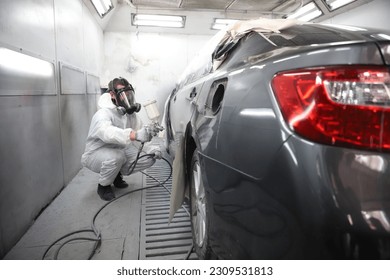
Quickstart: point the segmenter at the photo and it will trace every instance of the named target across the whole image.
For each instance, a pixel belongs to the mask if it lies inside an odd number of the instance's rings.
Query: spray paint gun
[[[158,120],[160,116],[157,106],[157,104],[156,100],[152,100],[145,102],[143,105],[146,111],[148,117],[151,121],[152,122],[151,126],[153,126],[154,130],[160,132],[164,130],[164,128],[160,125]]]

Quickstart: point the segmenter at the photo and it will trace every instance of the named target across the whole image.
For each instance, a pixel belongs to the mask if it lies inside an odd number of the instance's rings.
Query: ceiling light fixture
[[[185,16],[158,15],[138,14],[133,14],[132,17],[132,25],[139,26],[145,26],[164,27],[183,28],[185,25]]]
[[[112,0],[91,0],[91,1],[94,6],[100,17],[104,17],[109,11],[113,9],[113,5],[111,1]]]
[[[326,3],[330,10],[331,11],[335,10],[336,9],[346,5],[355,1],[357,0],[325,0]]]
[[[285,12],[293,10],[298,9],[298,7],[299,6],[302,6],[302,1],[298,0],[288,0],[275,7],[272,11],[273,12],[279,13],[281,12]],[[298,6],[296,5],[298,4]]]
[[[229,25],[234,23],[238,21],[237,19],[225,19],[215,18],[213,23],[211,29],[218,30],[222,29],[228,26]]]
[[[297,10],[296,12],[286,17],[289,19],[295,19],[303,21],[309,21],[314,19],[322,15],[322,11],[318,8],[314,2],[311,2]]]

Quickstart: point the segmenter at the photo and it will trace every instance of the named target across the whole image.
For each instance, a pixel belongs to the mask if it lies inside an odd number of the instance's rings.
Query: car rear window
[[[347,32],[343,30],[333,29],[315,25],[306,24],[305,25],[294,26],[281,31],[281,33],[275,33],[263,34],[276,45],[280,47],[291,46],[301,46],[315,44],[323,44],[336,42],[351,41],[366,39],[357,33]]]

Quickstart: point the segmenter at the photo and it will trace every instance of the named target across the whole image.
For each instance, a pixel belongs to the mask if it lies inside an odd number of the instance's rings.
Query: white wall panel
[[[104,48],[105,60],[104,69],[101,83],[106,86],[110,80],[116,77],[121,76],[127,78],[134,87],[136,92],[137,102],[142,103],[150,99],[156,99],[162,116],[164,102],[170,92],[174,89],[175,85],[188,63],[205,43],[209,40],[210,36],[182,35],[155,33],[106,32],[104,38]],[[140,114],[144,122],[149,122],[143,109]]]
[[[60,95],[61,119],[62,151],[64,175],[64,184],[67,185],[79,171],[82,168],[81,163],[81,156],[85,148],[85,139],[86,141],[90,120],[88,113],[88,106],[87,102],[88,100],[86,95],[80,95],[74,94],[72,95]]]
[[[338,15],[323,22],[324,23],[340,24],[351,25],[384,29],[390,31],[390,19],[389,15],[390,9],[390,0],[375,0],[366,4],[353,9],[345,13]]]
[[[55,83],[56,79],[54,62],[43,60],[41,58],[30,55],[25,51],[21,52],[16,49],[11,49],[4,47],[0,44],[0,96],[11,95],[55,95]]]
[[[93,73],[98,79],[101,72],[103,53],[103,32],[94,18],[81,0],[0,0],[0,46],[38,59],[34,61],[33,73],[26,73],[20,62],[18,72],[10,67],[1,67],[0,76],[0,130],[7,133],[0,134],[0,225],[0,257],[1,259],[25,232],[38,214],[73,177],[81,168],[80,158],[84,148],[91,115],[96,106],[95,95],[86,96],[86,71]],[[71,69],[75,68],[81,70],[81,79],[74,79],[68,75],[69,79],[60,83],[59,62],[64,63]],[[43,61],[50,66],[50,78],[38,78],[37,68]],[[21,62],[28,62],[30,58],[24,57]],[[60,95],[61,84],[65,94]]]
[[[83,46],[84,69],[87,71],[96,75],[100,75],[103,63],[104,56],[103,55],[103,31],[89,12],[89,11],[84,5],[83,12],[83,41],[84,48]]]
[[[88,121],[92,120],[93,114],[97,111],[97,107],[98,99],[101,96],[100,79],[99,77],[89,73],[86,73],[86,79],[87,87],[86,92],[87,90],[88,112]]]
[[[57,41],[56,45],[57,47],[57,59],[66,63],[80,68],[84,67],[83,36],[83,3],[79,0],[69,0],[65,1],[61,0],[55,0],[56,33]]]
[[[14,1],[0,0],[0,42],[12,45],[19,49],[26,49],[32,52],[50,59],[55,58],[55,47],[54,24],[53,1],[41,0],[22,0]]]
[[[1,236],[0,241],[0,254],[5,253],[20,237],[28,228],[35,217],[48,202],[56,195],[63,185],[63,171],[62,164],[58,106],[58,96],[26,96],[0,96],[0,130],[4,133],[0,134],[0,227]]]
[[[75,94],[84,95],[86,92],[86,79],[84,71],[78,68],[74,67],[61,63],[60,64],[60,74],[61,94]]]

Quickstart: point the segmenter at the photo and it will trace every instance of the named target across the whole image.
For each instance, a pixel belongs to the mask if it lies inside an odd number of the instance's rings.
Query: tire
[[[194,249],[200,260],[201,259],[210,259],[213,255],[210,247],[209,238],[209,220],[207,198],[207,194],[204,188],[201,171],[198,153],[198,150],[195,150],[192,157],[190,170],[189,174],[190,192],[190,200],[191,222],[192,236]]]

